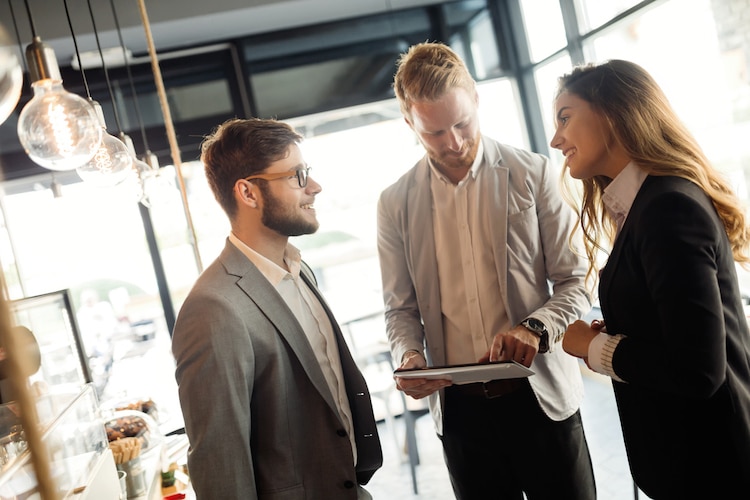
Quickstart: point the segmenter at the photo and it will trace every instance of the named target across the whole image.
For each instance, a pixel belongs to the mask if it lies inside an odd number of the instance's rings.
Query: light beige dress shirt
[[[443,324],[445,334],[446,360],[449,365],[477,362],[488,350],[494,335],[511,327],[504,307],[494,261],[493,246],[488,227],[492,210],[489,201],[479,196],[477,187],[488,167],[483,163],[484,151],[481,142],[475,161],[465,178],[456,185],[447,179],[431,164],[431,185],[433,205],[433,221]]]

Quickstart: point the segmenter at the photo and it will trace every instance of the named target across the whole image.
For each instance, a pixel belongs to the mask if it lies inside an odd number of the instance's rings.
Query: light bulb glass
[[[120,140],[108,133],[104,133],[99,147],[89,161],[76,169],[79,176],[86,182],[98,187],[109,187],[114,186],[122,182],[132,173],[133,159],[126,145]]]
[[[103,132],[98,116],[88,101],[63,89],[61,80],[38,80],[31,85],[35,95],[20,113],[18,124],[18,133],[19,139],[29,157],[36,163],[46,168],[59,171],[75,169],[88,162],[99,149]]]
[[[133,163],[134,170],[136,173],[136,183],[135,192],[137,201],[148,207],[152,205],[146,190],[146,187],[152,177],[156,176],[158,173],[156,169],[146,162],[136,157]]]
[[[157,166],[153,166],[141,160],[135,162],[139,180],[139,188],[137,191],[138,201],[145,206],[150,208],[159,205],[166,205],[173,202],[173,198],[176,191],[173,174],[168,167],[161,168]]]
[[[11,47],[6,32],[0,24],[0,123],[4,122],[7,117],[13,112],[19,100],[21,93],[23,81],[23,71],[18,59],[14,51]]]
[[[174,203],[175,197],[179,192],[176,188],[173,172],[167,167],[159,168],[157,175],[151,177],[147,182],[145,187],[145,191],[152,204],[165,204]]]

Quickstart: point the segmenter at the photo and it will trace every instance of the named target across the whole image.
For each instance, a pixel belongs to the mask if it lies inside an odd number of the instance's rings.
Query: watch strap
[[[549,334],[546,327],[542,321],[532,317],[524,319],[520,324],[540,338],[538,353],[546,353],[549,349]]]

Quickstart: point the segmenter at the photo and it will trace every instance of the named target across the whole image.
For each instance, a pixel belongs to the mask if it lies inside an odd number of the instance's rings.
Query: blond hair
[[[411,46],[398,60],[398,68],[394,78],[393,88],[400,105],[402,113],[406,116],[410,116],[411,107],[414,102],[438,100],[451,90],[455,88],[461,88],[474,93],[476,84],[464,62],[454,51],[444,44],[432,42],[425,42]]]

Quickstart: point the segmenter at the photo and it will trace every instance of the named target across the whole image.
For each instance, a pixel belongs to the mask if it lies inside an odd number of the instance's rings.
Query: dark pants
[[[527,381],[513,393],[490,399],[477,395],[463,393],[459,385],[445,389],[445,405],[442,443],[453,489],[458,500],[522,500],[525,492],[527,500],[596,500],[596,491],[592,465],[579,411],[567,419],[558,422],[551,420],[545,415]]]

